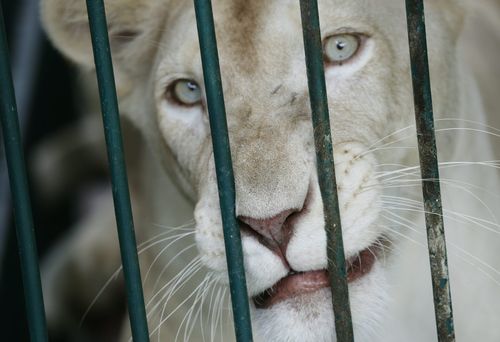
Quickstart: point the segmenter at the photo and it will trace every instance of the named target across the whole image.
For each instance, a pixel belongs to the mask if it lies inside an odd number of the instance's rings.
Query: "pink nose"
[[[269,243],[276,244],[282,249],[286,249],[286,245],[291,235],[292,230],[291,219],[299,210],[295,209],[288,209],[270,218],[260,219],[244,216],[239,216],[238,219],[256,233]]]

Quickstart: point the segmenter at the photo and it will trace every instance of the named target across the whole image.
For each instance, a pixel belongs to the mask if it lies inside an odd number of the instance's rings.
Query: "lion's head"
[[[267,341],[334,341],[333,318],[325,272],[327,265],[323,212],[316,171],[313,138],[298,1],[217,0],[213,2],[236,187],[236,211],[241,224],[246,273],[256,335]],[[383,221],[384,202],[381,198],[387,190],[380,184],[383,166],[417,163],[415,149],[383,147],[385,143],[398,139],[399,133],[414,122],[404,1],[365,1],[319,0],[326,77],[346,258],[348,262],[350,297],[356,336],[367,338],[383,313],[387,295],[383,249],[394,234]],[[197,248],[206,267],[225,282],[226,264],[210,133],[204,95],[203,78],[193,4],[189,1],[165,0],[108,0],[106,4],[122,112],[140,128],[168,172],[194,201]],[[457,97],[455,45],[461,23],[460,13],[454,1],[427,0],[426,4],[429,48],[436,114],[456,112]],[[83,67],[92,68],[92,57],[84,1],[66,0],[45,0],[43,7],[45,25],[54,42],[64,53]]]

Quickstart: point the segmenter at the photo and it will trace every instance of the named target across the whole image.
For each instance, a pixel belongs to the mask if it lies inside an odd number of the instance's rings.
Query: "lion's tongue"
[[[326,287],[330,286],[330,283],[327,270],[317,270],[300,273],[291,273],[277,282],[273,287],[265,291],[254,298],[254,302],[258,308],[266,308],[289,298],[299,295],[310,293]],[[347,279],[350,283],[368,273],[371,269],[375,260],[375,256],[372,252],[365,250],[356,257],[348,261],[347,273]]]

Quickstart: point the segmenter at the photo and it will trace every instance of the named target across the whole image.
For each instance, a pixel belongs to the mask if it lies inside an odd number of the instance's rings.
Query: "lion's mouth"
[[[313,270],[315,271],[299,272],[291,271],[288,275],[281,279],[270,288],[264,291],[253,298],[255,304],[257,308],[267,308],[273,305],[290,298],[301,295],[314,292],[320,289],[325,288],[330,286],[328,274],[327,270]],[[376,260],[376,254],[373,248],[368,248],[346,261],[347,275],[348,282],[352,282],[361,278],[370,272]]]

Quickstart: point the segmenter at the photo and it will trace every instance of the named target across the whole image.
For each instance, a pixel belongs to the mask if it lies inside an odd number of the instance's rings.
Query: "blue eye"
[[[341,64],[348,61],[350,59],[356,54],[359,49],[360,45],[360,39],[357,35],[353,34],[340,34],[338,35],[334,35],[327,38],[324,43],[324,53],[327,60],[329,62],[337,64]]]
[[[201,101],[202,97],[201,90],[199,86],[195,81],[187,79],[180,79],[173,82],[170,87],[169,91],[172,98],[181,105],[190,106],[198,105]]]

